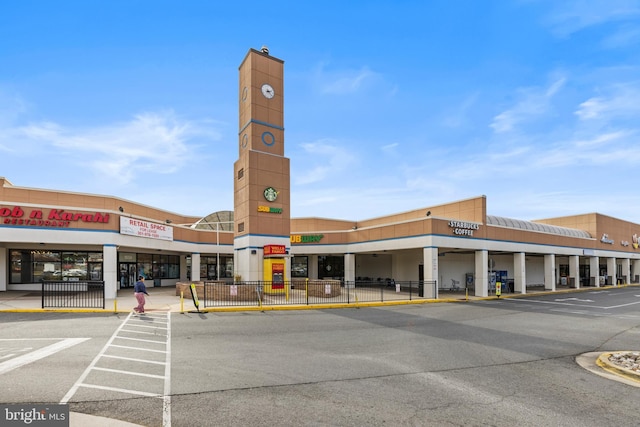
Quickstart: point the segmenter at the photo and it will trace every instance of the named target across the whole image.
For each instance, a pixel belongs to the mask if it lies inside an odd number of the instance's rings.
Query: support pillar
[[[480,250],[475,252],[475,296],[482,297],[488,297],[488,287],[489,283],[488,270],[488,251],[484,250]]]
[[[117,248],[114,244],[103,245],[103,279],[105,286],[105,299],[114,299],[117,297],[117,293],[119,282]]]
[[[191,256],[191,281],[200,281],[201,257],[200,253],[192,253]]]
[[[525,253],[521,252],[514,254],[514,292],[519,293],[526,294],[526,261]]]
[[[438,247],[428,247],[423,249],[424,271],[424,297],[430,299],[438,298],[438,284],[437,282],[439,273],[438,272]]]
[[[621,260],[622,268],[622,278],[620,278],[624,280],[624,284],[628,284],[631,283],[630,278],[631,271],[630,270],[630,259],[626,258]]]
[[[578,289],[580,288],[579,263],[579,255],[570,255],[569,258],[569,286]]]
[[[344,253],[344,274],[345,286],[350,287],[355,287],[355,253]]]
[[[9,277],[7,269],[9,262],[7,258],[8,252],[6,248],[0,246],[0,292],[3,292],[7,290],[7,278]]]
[[[640,260],[633,260],[632,263],[632,267],[630,283],[640,283]]]
[[[307,277],[310,279],[318,279],[318,255],[310,255],[308,258],[308,272]]]
[[[599,264],[599,257],[595,256],[589,257],[590,273],[590,278],[589,278],[591,286],[600,287]]]
[[[617,284],[616,258],[607,258],[607,284],[616,286]]]
[[[187,272],[187,256],[185,255],[181,255],[180,258],[180,274],[179,281],[182,282],[186,282],[188,281]]]
[[[556,291],[556,268],[555,254],[545,254],[544,257],[544,284],[545,290]]]

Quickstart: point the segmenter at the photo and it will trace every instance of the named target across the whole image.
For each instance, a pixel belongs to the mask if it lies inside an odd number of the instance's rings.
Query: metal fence
[[[227,283],[219,282],[204,282],[204,297],[202,301],[203,307],[240,306],[307,305],[320,304],[354,304],[371,302],[400,301],[426,299],[425,295],[436,295],[437,281],[400,281],[382,282],[378,281],[362,282],[348,282],[333,280],[302,280],[282,282],[259,281]]]
[[[42,281],[42,308],[105,308],[105,288],[104,281]]]

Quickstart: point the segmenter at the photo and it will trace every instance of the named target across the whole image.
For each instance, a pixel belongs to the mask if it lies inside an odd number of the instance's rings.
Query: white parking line
[[[585,304],[579,304],[568,302],[549,301],[535,300],[527,298],[523,300],[515,299],[506,299],[503,301],[513,302],[517,302],[522,303],[522,302],[542,304],[559,305],[577,307],[584,307],[593,308],[606,309],[609,307],[604,307]]]
[[[599,306],[587,304],[580,304],[564,301],[571,300],[575,300],[577,299],[558,299],[554,301],[548,301],[529,299],[522,299],[524,300],[514,299],[506,299],[503,301],[523,303],[525,302],[532,303],[545,304],[556,305],[560,305],[576,307],[584,307],[601,309],[606,310],[618,308],[640,304],[640,301],[633,302],[612,306]],[[584,302],[590,300],[578,300]]]
[[[70,347],[74,346],[90,339],[91,338],[70,338],[62,339],[61,337],[60,341],[50,345],[28,353],[0,363],[0,374],[3,374],[19,367],[43,358]]]

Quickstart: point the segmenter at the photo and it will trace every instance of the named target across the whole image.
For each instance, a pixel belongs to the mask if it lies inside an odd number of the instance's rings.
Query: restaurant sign
[[[20,206],[14,206],[12,207],[0,206],[0,223],[4,225],[14,225],[32,227],[49,227],[66,228],[79,223],[98,223],[105,224],[109,223],[110,215],[106,213],[97,213],[69,212],[63,209],[44,209],[24,208]]]
[[[458,221],[453,220],[449,222],[449,226],[452,230],[454,234],[458,235],[467,236],[473,236],[474,231],[479,230],[480,226],[479,224],[470,222]]]
[[[325,236],[321,234],[317,234],[319,235],[290,235],[290,242],[293,243],[315,243],[320,242],[320,240]]]

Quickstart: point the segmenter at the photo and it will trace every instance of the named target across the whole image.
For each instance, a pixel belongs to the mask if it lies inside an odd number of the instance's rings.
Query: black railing
[[[397,281],[393,282],[367,281],[346,282],[337,280],[295,280],[285,282],[249,281],[229,283],[217,282],[204,282],[204,290],[203,307],[240,306],[302,305],[323,304],[356,304],[360,303],[398,301],[425,299],[427,295],[436,295],[437,282],[433,281]]]
[[[105,287],[103,281],[42,281],[42,308],[105,308]]]

